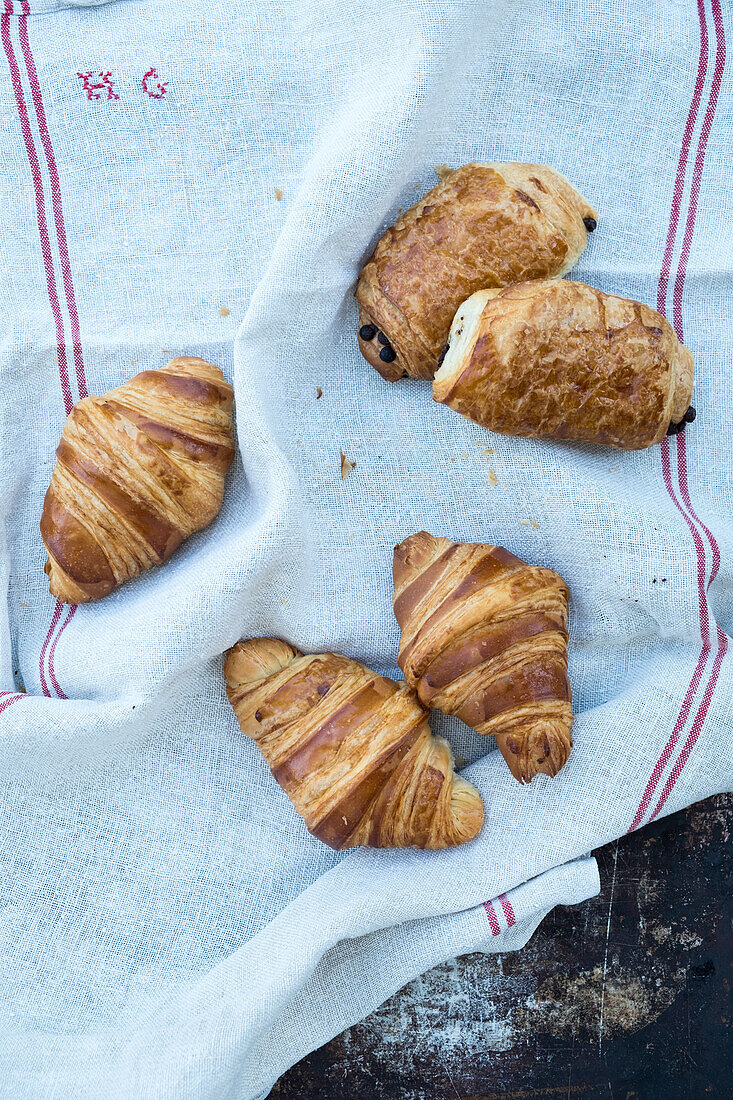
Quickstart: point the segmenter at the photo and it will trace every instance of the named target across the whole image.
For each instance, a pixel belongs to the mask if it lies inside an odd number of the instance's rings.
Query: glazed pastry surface
[[[568,587],[552,569],[531,566],[499,546],[456,542],[421,531],[408,537],[394,551],[394,610],[401,632],[398,662],[408,683],[415,688],[422,703],[458,717],[482,734],[492,734],[515,779],[528,783],[538,772],[553,776],[562,768],[571,750],[572,707],[567,671]]]
[[[667,319],[646,305],[567,280],[537,280],[505,288],[477,292],[459,307],[451,327],[449,349],[433,383],[433,398],[494,432],[508,435],[580,441],[631,450],[645,448],[661,441],[672,426],[683,424],[692,396],[694,365],[691,353],[678,340]]]
[[[235,454],[232,415],[233,391],[218,367],[196,357],[178,357],[160,370],[144,371],[101,397],[92,395],[77,403],[68,416],[57,452],[57,460],[45,498],[40,531],[49,556],[46,567],[51,595],[70,604],[101,598],[143,570],[166,561],[185,538],[211,523],[222,505],[226,474]]]
[[[448,742],[431,734],[427,713],[409,686],[378,675],[352,659],[329,653],[305,656],[287,643],[274,639],[253,639],[239,643],[227,652],[224,668],[228,696],[243,733],[255,740],[272,772],[313,835],[336,850],[355,846],[445,848],[467,842],[479,833],[483,820],[483,805],[477,789],[454,773],[453,757]]]
[[[598,214],[561,174],[544,165],[472,163],[452,171],[386,231],[361,273],[355,293],[360,306],[359,345],[363,355],[386,379],[393,381],[405,375],[428,380],[434,376],[457,307],[474,291],[531,279],[562,276],[575,264],[586,245],[589,228],[595,227]]]

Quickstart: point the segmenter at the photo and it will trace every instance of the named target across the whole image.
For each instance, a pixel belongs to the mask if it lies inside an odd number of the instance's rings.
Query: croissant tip
[[[224,663],[224,674],[227,681],[231,686],[239,686],[261,680],[283,669],[300,655],[299,651],[289,644],[281,640],[272,638],[255,638],[240,641],[226,651]]]

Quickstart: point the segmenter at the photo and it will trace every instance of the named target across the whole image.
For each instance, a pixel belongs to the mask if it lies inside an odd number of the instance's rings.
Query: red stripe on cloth
[[[716,31],[716,56],[714,72],[710,95],[701,130],[693,172],[690,199],[678,269],[673,292],[673,325],[680,341],[683,341],[682,298],[688,262],[694,231],[700,187],[707,145],[717,105],[726,57],[725,36],[719,0],[712,0],[713,17]]]
[[[495,912],[491,901],[485,901],[483,906],[487,916],[491,931],[494,936],[499,935],[501,931],[497,916]]]
[[[0,19],[2,40],[9,67],[25,147],[31,169],[40,239],[49,299],[55,324],[59,372],[65,412],[69,414],[73,405],[68,369],[64,328],[57,288],[45,207],[43,180],[22,85],[20,71],[10,34],[9,16],[14,9],[10,0],[5,0],[5,11]],[[18,24],[19,39],[29,81],[34,108],[51,184],[51,198],[66,302],[69,314],[78,389],[81,398],[87,394],[79,331],[79,326],[63,217],[59,179],[51,142],[36,69],[27,34],[28,1],[23,0]],[[58,600],[39,656],[39,669],[42,691],[47,697],[51,696],[44,668],[46,653],[61,615],[63,606]],[[48,658],[48,672],[52,687],[59,698],[67,698],[57,680],[53,662],[56,645],[61,634],[73,617],[76,608],[72,607],[51,646]]]
[[[702,730],[717,682],[722,662],[728,648],[728,637],[717,627],[718,647],[710,679],[704,693],[702,702],[679,757],[676,762],[665,785],[661,796],[648,821],[653,821],[659,814],[681,774]]]
[[[707,72],[709,48],[707,27],[704,10],[704,0],[697,0],[701,32],[697,73],[692,100],[685,127],[675,183],[667,238],[658,288],[657,309],[660,313],[665,314],[666,298],[668,286],[672,254],[677,232],[682,197],[692,135],[697,118],[703,88]]]
[[[631,832],[638,828],[655,792],[665,768],[679,740],[680,735],[689,715],[694,697],[699,687],[710,650],[709,646],[703,648],[672,733],[659,758],[653,770],[634,818],[626,832]]]
[[[39,660],[39,666],[40,680],[43,693],[47,698],[51,696],[45,676],[44,664],[46,651],[54,631],[59,621],[64,606],[62,602],[57,599],[50,625],[45,639],[41,649]]]
[[[687,467],[685,433],[681,432],[677,437],[677,464],[679,485],[682,498],[691,517],[704,532],[712,549],[712,570],[707,585],[708,589],[716,577],[721,564],[720,551],[717,541],[708,528],[698,517],[693,507],[689,493],[687,477]]]
[[[49,132],[36,68],[28,38],[26,17],[29,11],[29,0],[24,0],[20,7],[23,13],[19,19],[19,37],[28,75],[39,131],[51,182],[52,205],[61,262],[62,277],[71,325],[72,342],[79,398],[88,396],[81,344],[79,320],[75,297],[65,229],[59,177]]]
[[[637,828],[648,807],[687,720],[711,651],[710,630],[707,590],[717,575],[720,565],[719,547],[713,535],[697,515],[692,505],[688,488],[685,438],[683,432],[676,437],[677,471],[679,489],[685,508],[680,502],[672,484],[668,438],[662,442],[662,467],[668,493],[688,525],[694,542],[698,564],[698,585],[702,647],[698,661],[672,733],[652,773],[637,811],[628,831]],[[680,340],[684,337],[681,310],[684,284],[694,228],[705,153],[718,99],[725,61],[725,36],[719,0],[712,0],[713,17],[716,31],[716,59],[711,90],[700,136],[693,174],[690,203],[673,295],[673,316],[675,330]],[[681,773],[702,729],[718,679],[721,664],[727,650],[727,639],[717,625],[718,648],[702,701],[680,755],[673,768],[650,820],[658,815]],[[704,547],[696,523],[704,532],[712,550],[712,567],[709,579],[705,582],[706,564]],[[701,58],[704,46],[709,47],[704,4],[698,0],[698,12],[701,28]],[[663,261],[659,284],[658,305],[659,311],[665,313],[667,284]],[[689,145],[684,140],[677,174],[684,181]],[[674,199],[670,226],[672,245],[668,233],[668,250],[670,254],[677,228],[679,209],[674,210]],[[698,112],[695,102],[702,65],[700,61],[693,102],[695,118]],[[707,69],[707,57],[704,62],[704,73]]]
[[[12,694],[11,697],[0,700],[0,714],[5,710],[22,699],[29,697],[22,693],[17,694]],[[7,694],[5,693],[0,693],[1,694]]]
[[[511,927],[516,923],[516,919],[512,905],[506,894],[504,892],[498,899],[502,907],[507,924],[507,927]]]
[[[54,657],[56,646],[63,632],[72,620],[77,609],[77,605],[70,605],[66,618],[57,633],[50,648],[48,658],[48,669],[53,688],[59,698],[64,699],[68,698],[59,685],[55,674],[54,663]]]
[[[716,60],[708,105],[702,126],[693,175],[690,202],[684,240],[673,297],[674,327],[681,340],[683,331],[682,316],[682,295],[694,228],[707,144],[715,115],[726,59],[725,31],[720,0],[711,0],[716,36]],[[669,776],[650,819],[651,822],[658,816],[680,776],[702,731],[719,677],[720,669],[728,648],[728,638],[716,623],[716,631],[718,646],[711,672],[701,703],[681,752]],[[712,551],[712,567],[707,589],[716,577],[720,566],[720,554],[717,542],[707,527],[698,518],[691,503],[687,481],[686,446],[683,438],[677,438],[678,474],[681,495],[693,518],[705,532]]]
[[[663,475],[668,494],[683,517],[691,533],[696,551],[699,612],[701,635],[703,644],[699,658],[672,732],[653,770],[635,815],[627,831],[631,832],[638,827],[649,805],[666,766],[678,742],[689,715],[693,701],[700,684],[711,650],[708,607],[706,593],[704,548],[699,533],[679,501],[672,482],[670,460],[669,439],[665,438],[661,443]]]
[[[10,34],[9,16],[12,12],[12,4],[5,0],[5,10],[0,19],[0,33],[10,72],[23,140],[31,171],[35,200],[36,213],[49,300],[55,324],[58,366],[65,411],[68,416],[73,404],[68,372],[63,322],[56,287],[56,282],[45,211],[42,180],[39,162],[34,143],[19,70]]]
[[[710,632],[709,611],[707,599],[706,567],[705,552],[703,543],[699,533],[692,520],[681,504],[672,482],[670,460],[670,442],[668,437],[661,443],[663,475],[668,494],[684,519],[690,531],[696,551],[697,563],[698,602],[701,638],[703,642],[703,647],[710,651]]]

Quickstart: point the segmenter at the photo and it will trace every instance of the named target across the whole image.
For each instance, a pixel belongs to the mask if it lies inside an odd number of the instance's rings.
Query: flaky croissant
[[[228,696],[243,732],[257,743],[274,776],[313,835],[337,850],[354,846],[444,848],[467,842],[479,833],[483,820],[483,803],[475,787],[454,774],[450,746],[430,732],[428,716],[410,687],[373,673],[357,662],[331,653],[304,656],[287,643],[272,639],[254,639],[239,643],[227,652],[224,667]]]
[[[540,280],[476,293],[459,307],[451,328],[448,351],[433,383],[433,398],[494,432],[510,435],[580,441],[631,450],[644,448],[679,430],[696,415],[690,407],[695,365],[690,351],[680,344],[671,326],[659,313],[640,303],[601,292],[583,284],[564,280]]]
[[[361,273],[355,294],[360,306],[359,346],[363,356],[390,382],[406,375],[429,380],[436,372],[456,308],[474,291],[531,279],[561,276],[574,265],[587,244],[587,233],[596,227],[597,213],[563,176],[547,166],[512,163],[468,164],[451,172],[385,232]]]
[[[57,452],[57,461],[45,499],[40,527],[49,558],[46,567],[52,595],[72,604],[97,599],[145,569],[166,561],[185,538],[211,523],[222,505],[225,477],[234,456],[232,412],[233,392],[218,367],[196,357],[179,357],[160,370],[146,370],[101,397],[89,396],[75,405],[67,419]]]
[[[402,633],[398,661],[408,683],[414,686],[422,703],[458,717],[482,734],[492,734],[514,777],[528,783],[539,772],[555,776],[571,752],[572,699],[567,674],[568,589],[561,577],[550,569],[530,566],[501,547],[439,539],[423,531],[409,537],[394,549],[394,611]]]

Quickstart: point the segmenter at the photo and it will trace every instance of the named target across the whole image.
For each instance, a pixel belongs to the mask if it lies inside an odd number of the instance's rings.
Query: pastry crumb
[[[276,187],[274,189],[275,199],[279,202],[282,200],[283,196],[283,191]]]
[[[170,349],[162,348],[161,349],[162,353],[169,354],[170,354]]]
[[[230,310],[225,306],[221,306],[219,310],[219,316],[225,317],[230,315]]]
[[[481,453],[485,456],[489,455],[493,455],[497,453],[495,449],[487,448]]]
[[[455,457],[452,457],[450,461],[454,463],[456,461]]]
[[[442,181],[452,174],[453,170],[446,164],[445,163],[434,166],[434,170],[440,181]]]
[[[499,480],[493,468],[490,468],[488,472],[488,478],[489,484],[493,487],[498,486]]]
[[[468,453],[466,452],[460,452],[460,456],[463,457],[468,458]]]
[[[320,399],[322,397],[323,393],[323,392],[320,386],[318,386],[316,390],[316,399]]]
[[[341,479],[345,480],[356,467],[357,463],[349,460],[343,452],[341,452]]]
[[[530,526],[534,529],[539,529],[539,524],[535,520],[530,518],[530,519],[521,520],[520,523],[525,526]]]

